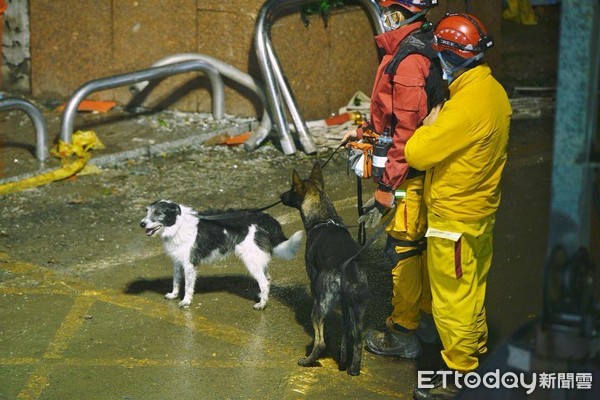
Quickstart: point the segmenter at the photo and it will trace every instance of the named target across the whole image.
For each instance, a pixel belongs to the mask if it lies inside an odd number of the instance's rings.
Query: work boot
[[[415,330],[407,330],[395,324],[392,326],[387,325],[387,329],[383,332],[372,329],[368,330],[365,335],[365,341],[367,349],[372,352],[379,355],[399,357],[409,359],[414,359],[420,356],[421,352],[421,347]]]
[[[413,400],[451,400],[456,398],[459,394],[459,390],[453,382],[453,378],[447,377],[444,386],[444,381],[441,375],[435,375],[432,379],[430,384],[433,385],[433,388],[418,388],[413,391]]]
[[[428,344],[437,344],[441,343],[440,337],[435,325],[434,320],[432,315],[421,311],[420,316],[420,321],[416,331],[417,336],[421,342]]]

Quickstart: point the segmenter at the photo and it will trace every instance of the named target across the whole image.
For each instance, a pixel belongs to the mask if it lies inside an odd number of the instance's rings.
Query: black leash
[[[240,210],[233,211],[221,214],[208,215],[204,214],[199,214],[197,215],[199,219],[208,220],[220,220],[236,218],[242,217],[261,212],[273,207],[282,202],[280,200],[267,206],[252,209]]]
[[[249,209],[233,211],[225,213],[219,214],[208,215],[198,214],[198,219],[209,220],[220,220],[229,219],[247,216],[251,214],[262,212],[277,205],[281,203],[281,200],[264,207]],[[337,152],[341,148],[347,144],[348,140],[343,142],[335,149],[322,166],[323,169]]]
[[[322,168],[324,168],[327,164],[330,161],[340,148],[345,147],[349,140],[348,138],[347,140],[343,141],[332,153],[321,167]]]
[[[343,263],[341,268],[344,270],[350,262],[351,262],[376,241],[379,236],[384,232],[387,225],[390,222],[394,215],[394,210],[392,207],[377,229],[367,240],[366,235],[366,230],[364,222],[358,225],[359,232],[358,237],[359,244],[362,246],[357,252]],[[206,220],[220,220],[240,217],[264,211],[281,203],[281,200],[264,207],[244,210],[234,211],[223,214],[207,215],[198,214],[198,218]],[[357,176],[358,211],[359,217],[363,215],[362,190],[362,185],[361,178]],[[322,166],[323,169],[337,152],[341,148],[347,144],[348,140],[346,140],[337,147],[328,158]]]
[[[357,181],[357,209],[359,219],[364,213],[363,207],[362,192],[362,178],[356,175]],[[358,227],[357,239],[360,245],[364,245],[366,240],[366,230],[364,222],[360,222]]]

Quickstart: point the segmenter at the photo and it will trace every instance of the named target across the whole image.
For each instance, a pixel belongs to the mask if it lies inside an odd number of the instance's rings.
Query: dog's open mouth
[[[158,225],[158,226],[151,228],[147,228],[145,231],[147,236],[153,236],[162,226],[163,225]]]

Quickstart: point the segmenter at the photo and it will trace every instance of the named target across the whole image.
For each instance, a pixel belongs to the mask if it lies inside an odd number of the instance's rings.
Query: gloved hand
[[[383,215],[385,215],[394,205],[394,196],[392,192],[388,192],[380,189],[377,189],[373,198],[372,198],[364,204],[363,209],[364,214],[359,217],[358,222],[360,223],[364,223],[365,228],[371,229],[377,227],[380,223]]]
[[[357,132],[355,128],[348,130],[343,134],[342,141],[341,143],[344,144],[348,143],[349,141],[353,141],[357,140]]]
[[[395,199],[393,191],[390,189],[381,189],[382,186],[380,184],[380,188],[377,189],[374,195],[375,201],[387,209],[393,208],[395,204]]]
[[[342,139],[342,144],[346,144],[350,141],[352,141],[361,140],[364,132],[370,125],[366,123],[363,123],[363,124],[355,128],[351,128],[351,129],[344,132]]]

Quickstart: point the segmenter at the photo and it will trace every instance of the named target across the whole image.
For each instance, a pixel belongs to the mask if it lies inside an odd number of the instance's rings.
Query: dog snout
[[[289,192],[284,192],[280,194],[280,199],[284,205],[288,202],[289,196]]]
[[[145,221],[143,219],[140,223],[141,228],[146,228],[147,225]]]
[[[295,199],[295,197],[292,191],[293,190],[290,190],[285,192],[280,195],[280,199],[282,203],[283,204],[287,206],[296,207],[297,205]]]

